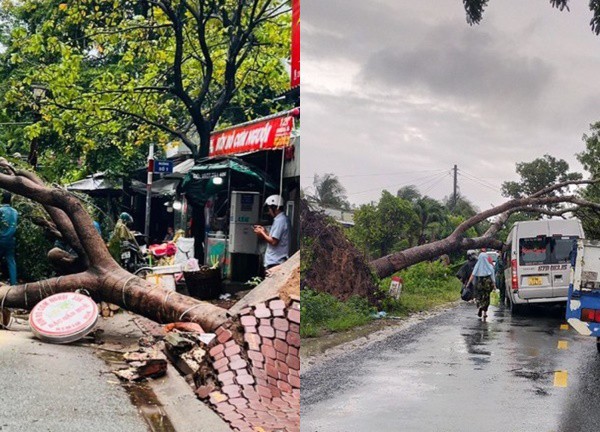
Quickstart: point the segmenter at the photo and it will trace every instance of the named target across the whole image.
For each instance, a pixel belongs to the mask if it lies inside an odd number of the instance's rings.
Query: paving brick
[[[254,367],[253,369],[252,367],[252,374],[257,380],[264,379],[266,380],[267,376],[266,371],[264,368],[258,368]]]
[[[270,339],[266,338],[261,340],[263,346],[273,346],[273,341]]]
[[[275,336],[275,332],[273,328],[270,326],[260,326],[259,328],[258,326],[258,331],[259,335],[265,337],[269,338],[273,338]]]
[[[228,357],[232,356],[241,352],[240,346],[236,344],[225,349],[225,355]]]
[[[246,376],[240,376],[236,378],[236,382],[241,385],[247,385],[254,384],[254,379],[253,377],[249,375],[244,375]]]
[[[260,322],[256,325],[263,326],[272,326],[271,319],[260,319]]]
[[[235,373],[232,371],[226,371],[226,372],[218,374],[219,375],[217,377],[220,382],[230,381],[228,380],[232,381],[235,376]]]
[[[269,388],[270,387],[260,385],[258,386],[257,387],[257,391],[259,395],[266,397],[271,397],[271,392]]]
[[[276,351],[274,347],[263,345],[261,349],[261,353],[267,358],[275,359],[276,357]]]
[[[273,321],[273,326],[276,330],[287,331],[289,328],[289,324],[288,320],[281,318],[275,318]]]
[[[249,307],[245,307],[247,308],[242,309],[239,314],[241,316],[250,314],[252,311],[253,310]]]
[[[290,324],[290,328],[289,330],[293,332],[299,333],[300,332],[300,328],[299,324],[291,323]]]
[[[230,363],[229,367],[234,370],[235,370],[247,367],[247,363],[245,360],[241,359],[239,360],[237,360]]]
[[[229,363],[229,359],[225,357],[224,357],[220,359],[214,362],[213,361],[213,366],[215,369],[219,369],[225,366]]]
[[[235,398],[240,396],[240,389],[238,385],[234,384],[230,384],[230,385],[223,386],[221,391],[226,394],[231,398]]]
[[[266,367],[267,375],[270,377],[274,378],[278,378],[278,372],[277,368],[273,365],[267,365]]]
[[[262,353],[257,351],[251,350],[250,349],[247,353],[248,357],[253,361],[258,362],[264,362],[264,357]]]
[[[292,355],[299,357],[299,349],[294,347],[289,347],[289,354]],[[299,331],[298,332],[299,334]]]
[[[298,302],[293,302],[291,307],[296,310],[300,310],[300,303]]]
[[[284,309],[285,307],[285,302],[282,300],[272,300],[269,304],[269,308],[272,310],[280,309]]]
[[[266,357],[265,365],[266,363],[266,365],[275,366],[275,359],[268,357]]]
[[[195,392],[198,397],[203,400],[208,398],[210,393],[214,391],[216,387],[212,384],[208,384],[198,387],[198,388]]]
[[[275,336],[277,339],[286,340],[287,336],[287,332],[279,330],[275,330]]]
[[[286,355],[285,353],[277,352],[276,360],[285,361],[286,359]]]
[[[218,391],[214,391],[209,394],[210,400],[212,404],[216,405],[221,402],[228,400],[228,397],[222,393]]]
[[[228,341],[232,338],[233,335],[231,331],[229,330],[224,330],[224,331],[220,333],[217,337],[217,339],[220,343],[224,343]]]
[[[257,321],[255,317],[250,315],[246,315],[248,316],[243,316],[241,319],[241,324],[244,326],[255,326],[257,323]]]
[[[277,361],[276,362],[276,367],[280,373],[282,373],[287,375],[289,371],[289,367],[288,366],[285,362]]]
[[[285,317],[285,310],[281,309],[277,309],[272,311],[274,317]]]
[[[224,345],[225,345],[225,349],[226,349],[232,346],[236,345],[236,344],[235,340],[231,340],[227,341]]]
[[[287,340],[288,344],[296,347],[300,347],[300,343],[301,343],[299,334],[294,332],[289,332],[287,336]]]
[[[293,322],[299,324],[300,322],[300,311],[296,309],[292,309],[288,311],[288,319]]]
[[[219,344],[209,350],[209,354],[213,357],[218,354],[224,351],[225,348],[224,345]]]
[[[291,354],[287,356],[286,361],[287,365],[292,369],[299,370],[300,368],[300,359],[294,355],[291,355]]]
[[[274,344],[274,349],[278,352],[285,354],[289,353],[288,352],[288,344],[285,342],[279,339],[275,339]]]
[[[258,318],[269,318],[271,315],[271,310],[263,306],[264,307],[257,307],[255,311],[255,317]]]
[[[224,327],[221,326],[219,327],[215,330],[215,333],[217,336],[221,334],[222,332],[226,330]]]
[[[226,402],[222,402],[224,403],[218,403],[216,407],[217,411],[225,415],[228,419],[228,413],[234,411],[236,407]]]
[[[244,336],[245,341],[248,343],[249,349],[254,350],[258,350],[260,349],[261,339],[259,335],[252,333],[246,333]]]
[[[289,375],[288,377],[288,381],[292,387],[299,389],[300,387],[301,382],[300,377]]]
[[[247,326],[245,327],[244,328],[244,332],[247,333],[257,333],[257,330],[255,326]]]

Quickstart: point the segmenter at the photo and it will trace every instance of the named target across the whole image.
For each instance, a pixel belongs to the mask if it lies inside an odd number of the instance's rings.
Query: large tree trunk
[[[528,212],[563,217],[567,213],[572,213],[581,207],[586,207],[600,210],[600,204],[585,200],[577,195],[553,195],[557,191],[561,191],[570,186],[583,185],[597,183],[597,180],[575,180],[555,184],[547,187],[527,197],[510,200],[500,205],[479,213],[460,224],[451,235],[444,239],[418,246],[374,260],[370,263],[378,277],[383,278],[417,263],[436,258],[444,254],[475,248],[481,248],[486,247],[500,250],[503,246],[503,242],[496,238],[498,231],[504,226],[510,215],[516,212]],[[466,231],[478,224],[493,217],[495,219],[488,230],[481,237],[471,238],[465,237]],[[550,204],[566,204],[568,203],[572,205],[555,210],[549,210],[543,206]]]

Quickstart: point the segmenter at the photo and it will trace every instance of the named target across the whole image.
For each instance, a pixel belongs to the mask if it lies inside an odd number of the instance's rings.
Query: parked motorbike
[[[121,261],[120,263],[123,268],[132,273],[135,273],[139,269],[147,265],[144,255],[137,244],[136,244],[126,240],[121,242]]]

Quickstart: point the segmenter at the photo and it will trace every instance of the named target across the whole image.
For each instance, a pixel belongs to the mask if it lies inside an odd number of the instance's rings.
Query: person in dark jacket
[[[477,262],[477,251],[473,250],[467,250],[467,262],[460,268],[456,274],[456,277],[462,282],[463,286],[466,285],[470,277]]]

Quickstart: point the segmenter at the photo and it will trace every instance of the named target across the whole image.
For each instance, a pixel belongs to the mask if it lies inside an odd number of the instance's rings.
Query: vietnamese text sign
[[[154,162],[154,173],[169,173],[169,174],[173,172],[173,161],[165,160],[166,161],[156,160]]]
[[[216,132],[211,135],[209,157],[221,155],[245,153],[254,151],[278,149],[283,148],[289,145],[291,133],[294,126],[294,118],[291,116],[285,116],[262,121],[250,125],[234,128],[221,132]]]

